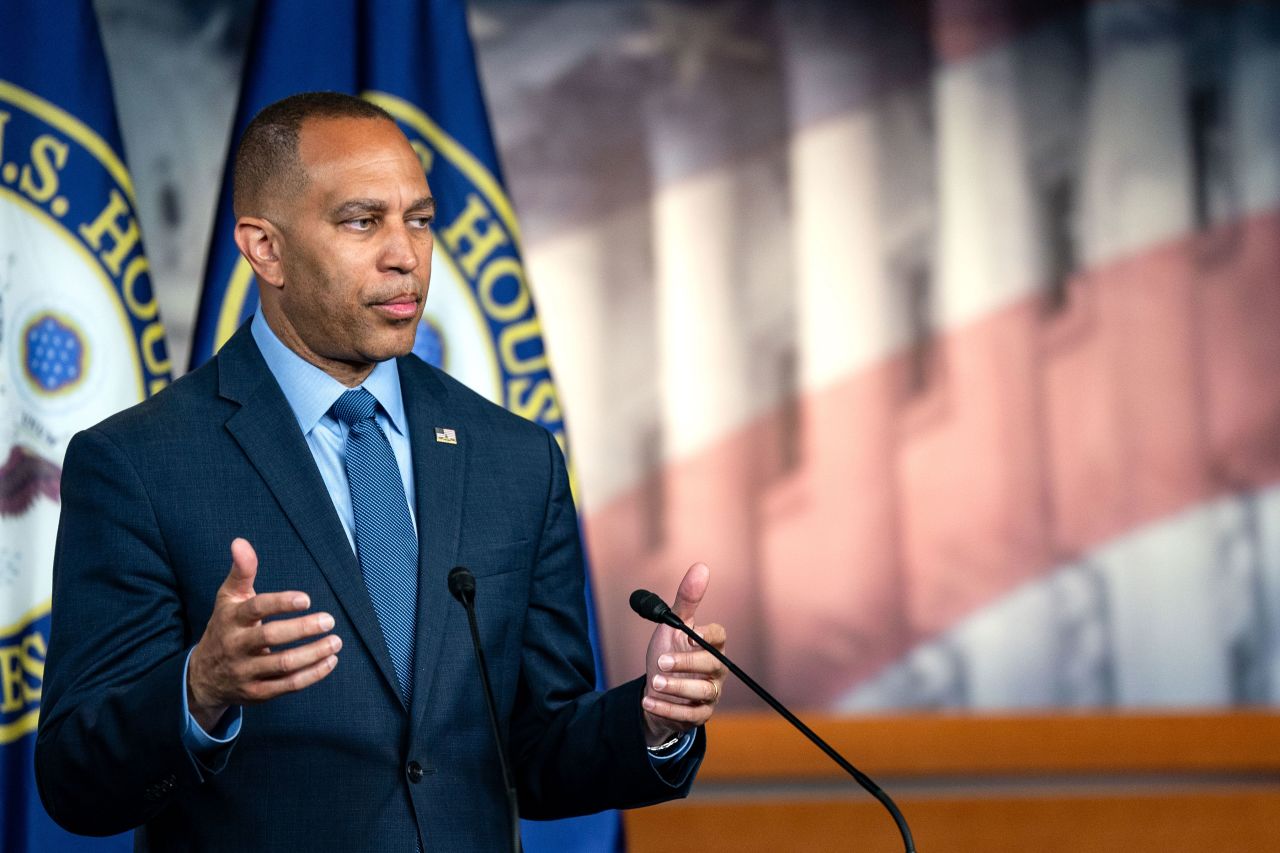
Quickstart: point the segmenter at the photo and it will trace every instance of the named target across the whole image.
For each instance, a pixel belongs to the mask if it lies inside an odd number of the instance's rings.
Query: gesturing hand
[[[230,706],[262,702],[310,686],[327,676],[335,666],[342,639],[332,634],[309,643],[274,653],[270,648],[288,644],[332,630],[335,621],[328,612],[263,622],[270,617],[309,609],[311,600],[305,593],[294,591],[256,594],[253,587],[259,561],[250,542],[238,537],[231,544],[232,563],[229,575],[218,590],[213,611],[203,635],[191,655],[188,667],[188,700],[190,712],[205,731],[212,730]]]
[[[684,634],[666,625],[659,625],[652,635],[646,654],[646,686],[642,702],[648,745],[655,746],[704,723],[711,717],[720,696],[727,670],[711,654],[699,648]],[[709,570],[703,563],[695,563],[686,573],[680,584],[672,610],[687,624],[715,648],[724,650],[727,632],[720,624],[694,625],[694,616],[709,583]]]

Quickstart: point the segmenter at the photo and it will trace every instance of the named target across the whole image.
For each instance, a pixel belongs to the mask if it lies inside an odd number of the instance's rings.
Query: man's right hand
[[[230,706],[263,702],[280,695],[304,689],[326,677],[335,667],[342,642],[337,635],[324,636],[309,643],[273,653],[270,649],[329,632],[335,621],[329,613],[315,613],[288,619],[265,620],[271,617],[309,609],[310,597],[299,591],[256,594],[253,587],[258,565],[257,555],[248,541],[239,537],[231,543],[232,567],[217,594],[214,609],[202,638],[192,652],[188,667],[188,702],[190,713],[206,732],[212,731]]]

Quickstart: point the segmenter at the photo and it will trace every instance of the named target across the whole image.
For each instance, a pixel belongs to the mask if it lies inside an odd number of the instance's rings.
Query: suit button
[[[406,773],[410,782],[416,784],[420,782],[425,775],[422,766],[416,761],[411,761],[407,764]]]

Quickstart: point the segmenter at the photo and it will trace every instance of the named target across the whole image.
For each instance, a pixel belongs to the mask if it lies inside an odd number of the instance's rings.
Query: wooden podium
[[[807,723],[890,793],[906,815],[920,853],[1134,853],[1280,852],[1280,712],[1261,710],[1224,713],[1107,713],[1000,716],[919,715],[884,718],[806,717]],[[698,853],[773,851],[890,853],[903,849],[889,814],[783,720],[763,715],[726,715],[712,720],[708,755],[690,799],[625,814],[630,849],[634,853],[669,850],[675,827]]]

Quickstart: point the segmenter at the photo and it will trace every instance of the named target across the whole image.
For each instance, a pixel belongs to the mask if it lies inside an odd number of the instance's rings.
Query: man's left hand
[[[659,624],[652,636],[646,653],[646,687],[642,701],[648,746],[656,746],[708,722],[720,697],[727,671],[721,663],[678,630]],[[716,649],[724,650],[727,632],[720,624],[694,625],[695,613],[706,591],[709,580],[709,570],[705,564],[695,563],[686,573],[681,583],[672,609],[685,623]]]

